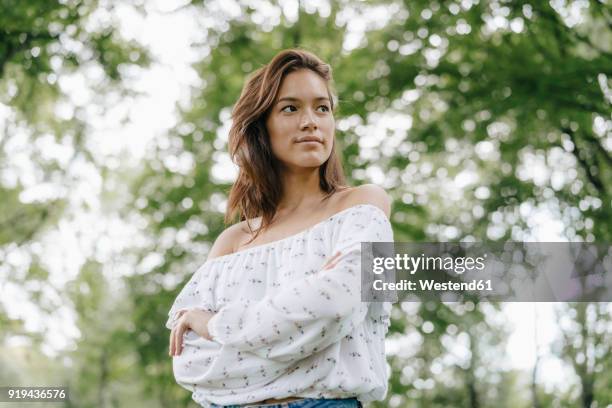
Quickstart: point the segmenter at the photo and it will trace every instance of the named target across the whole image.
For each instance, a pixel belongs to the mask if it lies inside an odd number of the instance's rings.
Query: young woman
[[[384,399],[387,389],[387,374],[383,340],[388,328],[390,303],[361,302],[361,242],[394,240],[389,222],[390,200],[382,189],[373,185],[346,187],[340,159],[336,154],[334,111],[337,103],[331,88],[331,68],[310,52],[294,49],[283,51],[251,76],[234,108],[229,140],[230,154],[239,167],[239,175],[230,193],[226,221],[238,215],[242,221],[226,229],[216,240],[205,263],[199,268],[179,294],[169,313],[170,347],[175,377],[179,384],[193,392],[193,400],[205,407],[235,406],[268,407],[360,407],[362,402]]]

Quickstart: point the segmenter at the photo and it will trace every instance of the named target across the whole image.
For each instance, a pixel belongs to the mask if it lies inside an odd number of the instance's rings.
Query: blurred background
[[[336,117],[338,141],[351,184],[374,183],[383,186],[394,199],[392,219],[396,241],[610,241],[612,172],[612,6],[605,0],[457,0],[451,1],[203,0],[0,0],[0,385],[64,385],[70,387],[71,401],[65,407],[195,407],[188,392],[175,384],[167,351],[169,333],[164,325],[170,305],[184,283],[204,261],[215,237],[222,231],[227,193],[237,173],[226,152],[230,113],[246,77],[283,48],[299,46],[314,52],[332,65],[340,104]],[[395,303],[387,343],[391,382],[387,399],[369,407],[612,407],[612,308],[607,303],[546,303]]]

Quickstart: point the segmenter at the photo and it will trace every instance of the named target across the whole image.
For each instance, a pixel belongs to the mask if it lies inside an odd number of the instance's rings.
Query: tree
[[[149,63],[149,55],[139,44],[121,38],[115,21],[104,18],[117,2],[99,2],[95,0],[27,1],[1,0],[0,5],[0,167],[0,220],[1,286],[3,290],[10,284],[13,292],[17,288],[26,294],[25,298],[38,306],[42,315],[52,314],[54,304],[65,293],[49,281],[49,274],[40,258],[40,242],[44,234],[55,229],[59,221],[82,203],[75,203],[70,196],[70,190],[82,176],[75,173],[75,164],[87,163],[92,166],[99,166],[89,139],[88,105],[75,102],[67,84],[74,78],[84,78],[91,92],[98,98],[94,102],[104,109],[104,97],[111,92],[128,92],[123,83],[125,68]],[[21,322],[7,317],[4,308],[0,306],[0,339],[3,345],[7,338],[22,335],[30,339],[36,356],[45,333],[33,333],[25,329]],[[56,373],[62,365],[57,361],[35,357],[41,361],[40,367],[31,361],[17,366],[18,375],[30,378],[21,384],[31,386],[39,377],[60,380]],[[52,186],[54,194],[39,196],[35,190],[42,185]],[[53,149],[70,152],[67,159],[52,155]],[[4,261],[16,257],[22,260],[19,265]],[[98,73],[96,80],[86,77],[92,73]],[[81,353],[82,361],[88,360]],[[24,171],[24,155],[27,166]]]
[[[581,395],[580,403],[583,408],[590,408],[594,406],[604,405],[610,401],[610,391],[612,366],[611,349],[612,323],[610,307],[608,303],[569,303],[558,308],[557,313],[560,323],[561,335],[557,341],[555,349],[556,353],[570,365],[580,380]]]
[[[90,81],[90,91],[103,95],[114,89],[122,91],[122,72],[127,65],[146,65],[150,61],[146,51],[136,43],[124,41],[119,35],[112,19],[105,22],[103,16],[114,3],[99,4],[97,0],[46,1],[40,0],[26,1],[2,0],[0,18],[0,106],[3,110],[3,134],[0,138],[0,173],[3,177],[0,192],[7,199],[0,202],[0,244],[11,243],[18,246],[26,244],[35,239],[37,234],[56,224],[66,208],[65,193],[56,198],[26,201],[20,193],[35,185],[46,182],[57,186],[70,187],[74,179],[66,172],[74,162],[81,159],[95,161],[87,145],[88,120],[84,106],[74,105],[66,91],[66,80],[97,68],[103,71],[97,82]],[[26,152],[33,168],[29,179],[12,160],[17,151]],[[70,147],[71,157],[66,163],[50,156],[45,151],[52,146],[63,148]]]

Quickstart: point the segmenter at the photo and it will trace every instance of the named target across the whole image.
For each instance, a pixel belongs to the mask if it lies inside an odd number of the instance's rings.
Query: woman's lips
[[[306,137],[301,139],[300,139],[295,143],[318,144],[323,144],[322,140],[318,138],[314,137]]]

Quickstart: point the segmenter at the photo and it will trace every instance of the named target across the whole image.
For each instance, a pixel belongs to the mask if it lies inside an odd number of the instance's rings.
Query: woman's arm
[[[169,345],[169,355],[172,356],[180,354],[182,347],[182,340],[183,336],[187,330],[192,330],[202,337],[211,340],[208,330],[207,322],[215,313],[213,313],[194,306],[181,309],[176,311],[172,317],[172,324],[169,328],[171,329]],[[234,252],[234,246],[239,239],[243,222],[227,227],[217,238],[208,254],[207,260],[230,254]],[[195,274],[191,281],[196,278]]]

